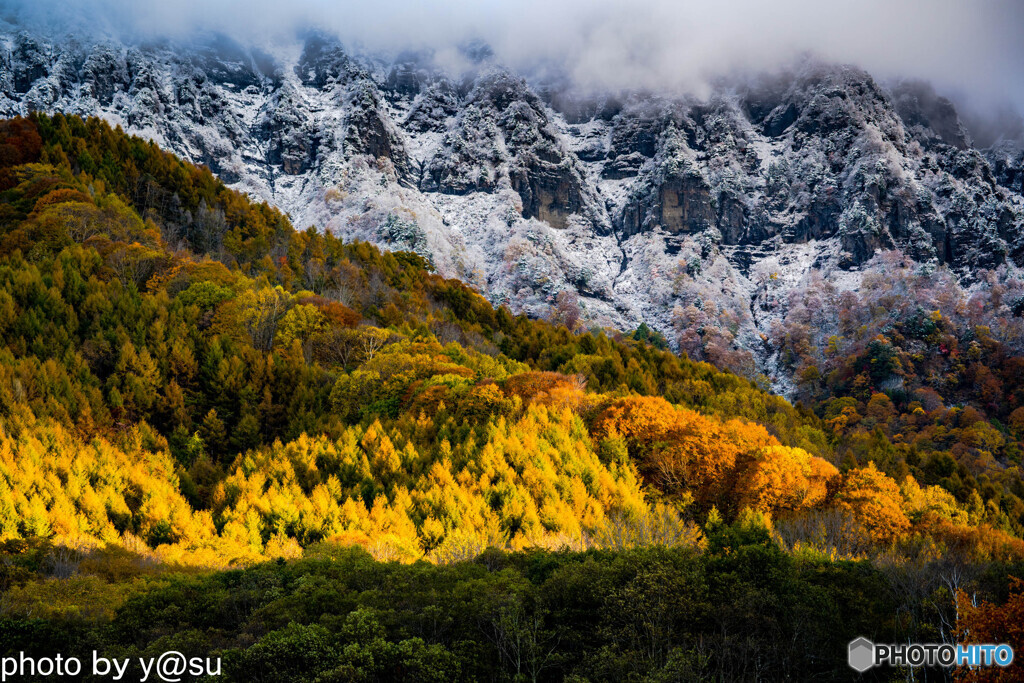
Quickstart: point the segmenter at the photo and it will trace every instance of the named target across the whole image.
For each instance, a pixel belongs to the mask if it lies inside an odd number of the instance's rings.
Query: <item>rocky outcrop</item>
[[[987,152],[986,156],[997,183],[1013,192],[1024,195],[1024,140],[1001,140]]]
[[[569,215],[580,213],[584,203],[577,177],[567,165],[555,164],[534,158],[527,160],[526,164],[513,169],[510,174],[512,188],[521,196],[523,208],[521,215],[538,219],[556,228],[566,228]]]
[[[379,91],[373,83],[367,80],[359,80],[350,89],[348,95],[348,113],[346,119],[345,147],[349,153],[366,154],[376,158],[386,158],[392,162],[397,179],[403,184],[412,187],[414,184],[410,161],[400,134],[394,123],[384,110]]]
[[[302,53],[294,69],[295,73],[303,85],[321,90],[332,86],[348,84],[358,74],[359,68],[349,57],[339,42],[332,37],[314,33],[307,37],[304,43]]]
[[[320,143],[319,133],[305,115],[306,104],[300,92],[288,85],[275,92],[268,101],[259,124],[259,133],[266,142],[268,163],[281,166],[283,173],[291,175],[298,175],[306,172],[314,167],[318,148]]]
[[[930,268],[946,264],[965,281],[1008,261],[1024,268],[1024,143],[1011,136],[978,150],[954,106],[924,83],[899,83],[887,88],[859,68],[806,62],[772,75],[720,81],[708,97],[578,95],[554,78],[537,87],[497,64],[484,45],[462,50],[473,70],[456,77],[432,67],[429,54],[407,53],[387,62],[350,51],[329,35],[311,34],[273,55],[217,38],[194,44],[129,45],[103,41],[59,41],[18,30],[0,31],[9,50],[0,51],[0,115],[23,114],[35,109],[100,115],[212,170],[237,187],[283,208],[300,227],[315,225],[350,237],[421,252],[445,274],[469,280],[497,303],[542,316],[561,291],[576,291],[589,319],[626,329],[644,321],[672,337],[674,310],[727,310],[739,344],[757,348],[769,314],[811,269],[848,270],[844,283],[872,264],[879,250],[898,249]]]
[[[82,68],[83,95],[93,98],[102,105],[110,105],[116,93],[126,91],[130,83],[127,63],[122,52],[118,47],[111,45],[98,45],[90,52]]]
[[[993,267],[1020,248],[1024,220],[1017,174],[1021,159],[1013,145],[986,157],[970,147],[970,139],[951,104],[921,84],[901,84],[889,94],[862,70],[811,66],[798,73],[766,80],[695,106],[684,103],[662,110],[656,121],[639,117],[627,124],[620,113],[612,131],[613,151],[601,170],[607,179],[639,175],[616,223],[626,235],[659,230],[672,234],[711,231],[720,244],[750,247],[771,240],[797,245],[814,240],[836,240],[844,267],[859,266],[883,249],[901,249],[920,260],[947,263],[969,277],[976,268]],[[661,129],[652,151],[648,132]],[[625,153],[636,155],[627,166],[621,163]]]
[[[715,225],[715,216],[711,203],[710,187],[704,177],[691,167],[672,171],[648,187],[647,191],[631,199],[624,208],[618,225],[625,235],[633,235],[642,231],[660,229],[672,234],[701,232]]]
[[[427,163],[420,187],[428,192],[433,191],[449,194],[461,195],[473,192],[491,192],[496,188],[503,165],[508,162],[508,154],[503,135],[490,114],[478,106],[470,104],[466,106],[447,126],[440,146]],[[438,116],[433,125],[426,128],[445,128],[447,122]],[[412,115],[421,116],[422,109],[414,110]]]
[[[961,150],[967,149],[971,144],[970,137],[951,101],[938,95],[929,83],[913,81],[898,84],[893,90],[893,102],[897,112],[907,128],[916,129],[914,132],[931,144],[939,142],[956,147]]]
[[[619,113],[612,121],[611,144],[607,154],[608,162],[602,169],[603,177],[610,179],[622,179],[636,176],[645,162],[655,156],[658,148],[658,142],[668,122],[664,115],[660,116],[649,107],[638,106]]]
[[[447,121],[458,114],[461,102],[454,85],[448,79],[441,79],[426,87],[423,91],[416,96],[403,122],[403,127],[416,132],[439,132],[443,131]]]
[[[472,192],[492,192],[503,184],[510,186],[521,198],[521,213],[524,218],[535,218],[557,228],[565,228],[571,216],[578,215],[593,222],[597,198],[585,187],[584,172],[578,158],[569,150],[550,119],[543,102],[532,92],[523,79],[500,70],[483,75],[468,94],[463,109],[447,129],[442,143],[426,166],[422,187],[426,190],[460,195]],[[436,127],[437,114],[453,105],[453,88],[437,86],[415,102],[410,117],[422,130]]]
[[[11,58],[11,85],[15,94],[26,94],[41,80],[48,76],[50,66],[54,61],[49,49],[45,44],[24,33],[20,33],[15,37]]]

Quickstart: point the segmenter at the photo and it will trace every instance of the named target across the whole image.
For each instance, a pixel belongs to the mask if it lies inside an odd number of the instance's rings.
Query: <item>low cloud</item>
[[[223,32],[245,43],[282,40],[305,28],[317,28],[337,34],[344,42],[373,51],[431,50],[442,56],[455,54],[454,47],[476,39],[491,45],[499,61],[525,72],[555,70],[581,89],[615,91],[637,89],[700,93],[712,78],[739,70],[771,70],[808,51],[828,60],[857,64],[883,79],[903,77],[928,79],[942,91],[979,103],[979,109],[1003,101],[1024,110],[1024,2],[1013,0],[773,0],[702,0],[697,3],[677,0],[526,0],[489,2],[464,0],[383,0],[348,2],[317,0],[253,0],[245,3],[225,0],[175,0],[148,4],[135,0],[26,0],[1,3],[6,15],[37,23],[61,21],[60,29],[103,31],[140,39],[185,38],[199,30]]]

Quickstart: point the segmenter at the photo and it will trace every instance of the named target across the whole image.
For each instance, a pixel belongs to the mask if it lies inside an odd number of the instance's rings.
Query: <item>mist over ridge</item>
[[[411,52],[429,56],[434,65],[454,73],[472,67],[464,46],[471,44],[486,45],[494,61],[530,78],[562,83],[579,94],[641,92],[706,96],[717,78],[774,71],[812,55],[824,61],[856,64],[883,82],[906,78],[927,80],[964,110],[973,110],[976,126],[989,125],[1024,107],[1024,48],[1018,38],[1024,25],[1024,5],[1008,0],[973,3],[917,0],[818,3],[805,0],[698,2],[580,0],[477,3],[463,0],[420,2],[404,0],[332,3],[321,0],[298,0],[286,4],[257,0],[244,3],[186,0],[146,5],[128,0],[87,0],[70,5],[54,0],[0,2],[0,19],[22,26],[89,39],[101,37],[134,42],[181,41],[221,33],[244,45],[260,47],[294,42],[298,34],[314,30],[337,36],[347,48],[391,58]]]

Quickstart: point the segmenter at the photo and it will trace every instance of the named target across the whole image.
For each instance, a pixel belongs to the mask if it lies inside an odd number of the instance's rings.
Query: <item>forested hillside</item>
[[[976,327],[968,338],[940,313],[914,311],[851,357],[816,360],[814,343],[789,335],[791,362],[804,364],[806,406],[793,406],[754,383],[668,351],[652,331],[582,330],[571,296],[558,299],[559,324],[510,315],[459,282],[435,275],[425,258],[293,228],[287,216],[225,187],[212,175],[95,119],[37,115],[0,122],[0,522],[4,559],[0,569],[0,643],[12,652],[74,639],[130,653],[168,649],[223,653],[231,680],[562,680],[684,680],[688,677],[809,679],[844,666],[846,636],[952,641],[970,625],[957,606],[993,601],[976,626],[999,629],[999,611],[1024,560],[1024,486],[1019,475],[1024,399],[1015,382],[1022,362]],[[885,384],[897,366],[923,375],[957,363],[947,400],[918,386]]]
[[[937,311],[968,335],[978,323],[1000,334],[1000,320],[1017,329],[1011,347],[1023,352],[1018,291],[1024,288],[1024,122],[1011,108],[1001,113],[955,95],[943,75],[928,82],[892,79],[911,76],[912,67],[878,68],[875,50],[850,64],[850,54],[792,53],[794,59],[757,61],[745,75],[714,58],[708,67],[719,75],[698,88],[694,82],[639,87],[651,68],[606,90],[599,82],[618,69],[597,68],[598,83],[579,84],[557,64],[535,70],[493,44],[449,45],[436,54],[404,43],[398,52],[374,50],[359,37],[322,26],[311,32],[282,32],[275,40],[202,32],[152,42],[89,28],[98,13],[83,11],[65,39],[49,22],[20,21],[16,11],[0,18],[0,118],[37,111],[95,116],[119,124],[192,162],[207,164],[225,183],[291,213],[297,227],[315,226],[391,249],[411,250],[433,260],[439,273],[470,283],[490,300],[538,318],[556,316],[559,294],[574,300],[587,323],[629,329],[644,323],[695,358],[763,380],[793,398],[797,373],[813,383],[812,363],[824,377],[829,336],[844,356],[868,342],[858,332],[888,283],[886,252],[898,252],[910,270],[930,273],[926,287],[903,288],[904,304]],[[826,335],[794,350],[798,359],[779,358],[778,331],[802,342],[801,315],[790,315],[788,301],[816,288],[819,280],[833,285],[837,296],[813,295]],[[986,300],[984,310],[956,311],[956,298]],[[645,35],[619,62],[637,58],[653,45]],[[674,75],[692,62],[672,57],[663,62]],[[1010,98],[1023,89],[1000,82],[995,91]],[[1016,53],[985,41],[1000,59]],[[1011,290],[1003,307],[993,286]],[[463,67],[437,56],[450,50]],[[1000,119],[982,125],[981,109]],[[698,44],[672,35],[672,46]],[[929,296],[939,282],[945,301]],[[758,25],[755,34],[779,37]]]

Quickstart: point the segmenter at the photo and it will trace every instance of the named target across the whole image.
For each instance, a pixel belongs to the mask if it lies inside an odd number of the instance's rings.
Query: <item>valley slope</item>
[[[0,115],[42,110],[101,116],[194,162],[208,165],[225,183],[285,210],[294,222],[390,248],[416,250],[444,274],[476,286],[491,301],[531,315],[629,330],[645,322],[665,336],[673,347],[751,376],[764,373],[777,391],[798,395],[800,364],[788,361],[784,327],[793,323],[791,295],[801,296],[818,276],[842,291],[862,292],[864,276],[887,271],[878,256],[895,249],[929,272],[948,269],[954,286],[966,298],[989,269],[1013,289],[1024,244],[1024,153],[1018,140],[1004,139],[978,150],[952,104],[923,83],[880,84],[862,69],[807,60],[777,73],[722,80],[706,98],[636,94],[616,97],[574,94],[565,84],[525,79],[492,62],[484,48],[464,51],[472,67],[456,77],[434,68],[430,54],[403,54],[385,60],[352,52],[327,35],[313,34],[265,53],[218,37],[186,44],[123,44],[112,40],[56,39],[6,26],[0,84]]]

